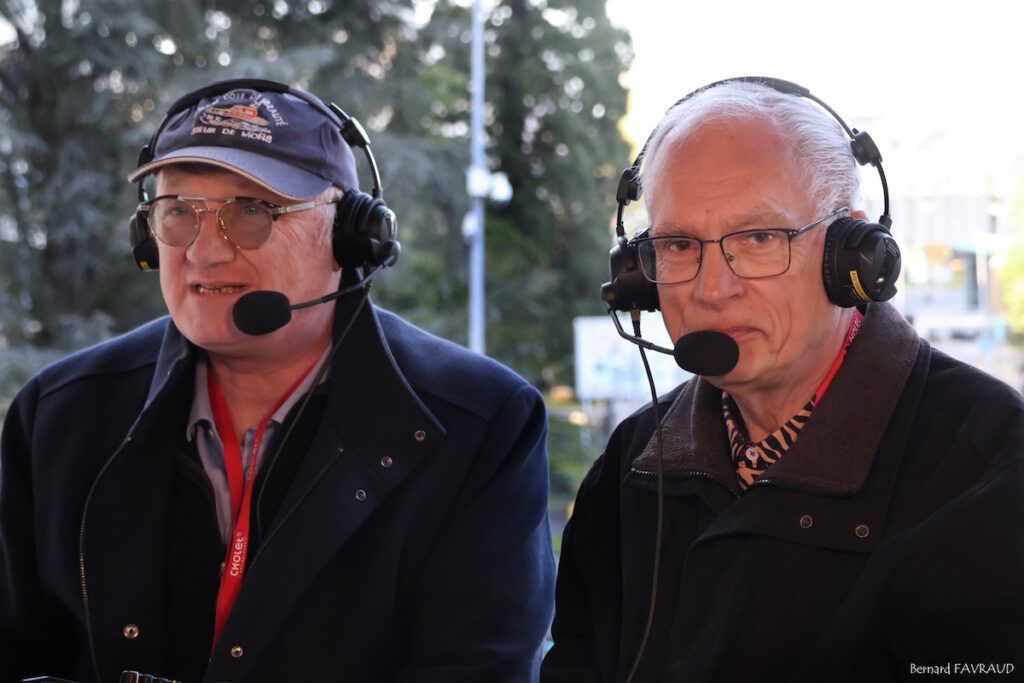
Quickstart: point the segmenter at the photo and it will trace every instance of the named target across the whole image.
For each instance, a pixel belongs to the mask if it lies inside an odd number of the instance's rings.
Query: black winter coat
[[[874,303],[840,370],[791,450],[741,496],[730,460],[719,391],[702,379],[691,380],[658,402],[664,416],[664,518],[653,630],[633,681],[889,681],[985,670],[997,681],[1024,677],[1024,405],[1019,394],[1000,382],[929,347],[890,305]],[[657,458],[650,407],[623,422],[582,485],[563,540],[556,594],[554,642],[541,670],[543,683],[625,680],[638,652],[650,603],[657,520]]]
[[[534,680],[553,599],[554,568],[547,519],[546,417],[539,394],[508,369],[366,306],[336,355],[328,381],[270,475],[261,467],[254,498],[255,537],[243,585],[216,648],[210,653],[216,592],[224,553],[208,480],[195,457],[181,446],[191,398],[195,350],[166,319],[62,361],[31,380],[11,406],[4,428],[0,465],[0,682],[49,673],[81,681],[117,681],[123,669],[195,683],[228,681],[513,682]],[[335,332],[352,317],[352,300],[339,301]]]

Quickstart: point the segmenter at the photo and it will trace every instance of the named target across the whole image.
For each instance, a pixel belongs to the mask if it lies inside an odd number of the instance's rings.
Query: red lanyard
[[[820,401],[833,379],[844,360],[847,350],[858,333],[865,316],[858,309],[854,309],[853,315],[844,344],[829,372],[819,386],[814,396],[815,406]]]
[[[249,536],[251,498],[254,484],[257,460],[265,430],[271,418],[308,375],[315,365],[305,371],[277,402],[268,415],[261,420],[257,428],[250,451],[248,466],[244,472],[241,451],[230,409],[211,368],[207,374],[208,393],[216,428],[223,444],[224,458],[230,492],[232,515],[234,522],[234,531],[228,546],[217,599],[213,646],[217,643],[221,632],[240,589],[246,564]]]

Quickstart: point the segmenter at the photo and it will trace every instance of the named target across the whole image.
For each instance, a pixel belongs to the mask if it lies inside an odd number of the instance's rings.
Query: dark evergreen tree
[[[198,86],[223,78],[256,77],[282,80],[315,89],[320,83],[343,95],[342,105],[374,114],[382,110],[389,94],[380,90],[388,54],[401,37],[412,9],[410,2],[263,2],[179,0],[141,0],[136,3],[110,0],[2,0],[0,18],[8,23],[13,39],[0,47],[0,311],[0,332],[8,345],[23,342],[72,348],[134,325],[162,311],[156,277],[139,275],[128,256],[126,222],[136,201],[134,189],[124,181],[138,153],[172,100]]]
[[[515,193],[507,207],[489,207],[486,220],[487,304],[487,351],[516,368],[541,385],[572,382],[572,319],[579,315],[603,313],[598,287],[607,277],[615,188],[620,170],[629,163],[629,149],[617,126],[626,109],[626,93],[619,80],[633,57],[628,34],[610,25],[602,0],[502,0],[492,10],[485,34],[487,46],[486,120],[489,137],[488,153],[492,168],[507,173]],[[435,42],[464,73],[469,69],[469,12],[459,5],[442,3],[435,9]],[[468,131],[468,96],[437,108],[436,116]]]
[[[139,274],[128,256],[126,221],[137,199],[125,176],[171,100],[196,87],[222,78],[257,77],[287,81],[335,101],[367,126],[382,170],[386,201],[398,212],[404,249],[399,269],[382,277],[374,298],[427,328],[457,341],[466,340],[468,251],[459,229],[469,205],[464,182],[468,158],[470,15],[465,3],[438,0],[429,14],[418,0],[264,0],[0,0],[0,19],[9,23],[11,38],[0,47],[0,344],[75,347],[146,320],[162,311],[156,277]],[[601,0],[502,0],[493,6],[487,26],[487,120],[490,166],[508,173],[516,194],[509,206],[489,208],[487,219],[488,351],[542,385],[571,379],[572,317],[601,311],[596,288],[606,276],[614,184],[629,153],[616,124],[625,111],[625,93],[618,80],[631,58],[628,37],[610,25]],[[365,190],[369,180],[359,160]]]

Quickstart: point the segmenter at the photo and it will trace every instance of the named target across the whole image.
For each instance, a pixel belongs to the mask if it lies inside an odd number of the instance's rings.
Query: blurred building
[[[1024,160],[1021,153],[1004,144],[990,131],[979,130],[977,136],[949,135],[941,131],[922,129],[919,122],[887,121],[892,138],[878,141],[887,152],[884,164],[889,175],[893,232],[901,247],[903,268],[895,304],[909,319],[921,335],[938,348],[994,375],[1018,389],[1022,388],[1024,353],[1009,344],[999,271],[1014,240],[1019,240],[1021,226],[1014,225],[1010,208],[1017,200]],[[872,219],[881,211],[881,194],[869,171],[865,172],[864,189]]]

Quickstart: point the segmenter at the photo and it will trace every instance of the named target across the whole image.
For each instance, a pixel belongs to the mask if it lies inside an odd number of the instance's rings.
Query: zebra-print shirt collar
[[[722,391],[722,406],[729,439],[732,460],[742,490],[746,490],[765,470],[793,446],[801,430],[808,420],[815,406],[824,394],[842,363],[849,347],[857,335],[864,318],[859,310],[854,310],[844,343],[831,369],[809,401],[796,414],[769,436],[756,443],[750,442],[742,431],[742,417],[736,405],[727,392]]]
[[[742,418],[734,402],[728,392],[722,391],[722,407],[727,430],[733,464],[735,466],[741,489],[746,490],[769,466],[777,461],[795,442],[801,430],[809,418],[815,406],[814,398],[808,401],[802,409],[774,432],[761,441],[754,443],[748,440],[738,423]]]

